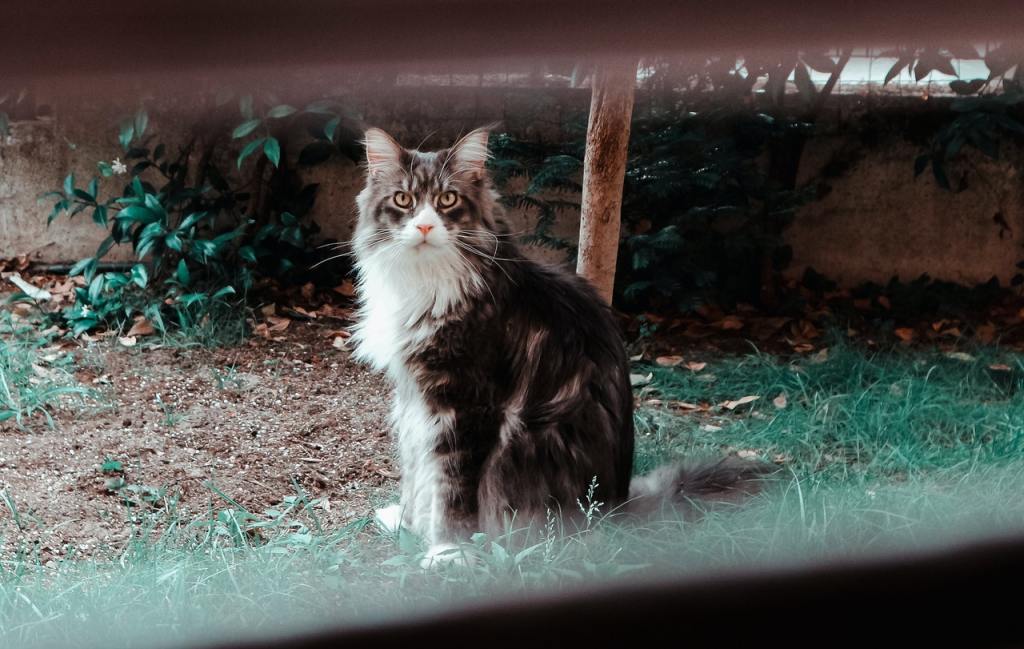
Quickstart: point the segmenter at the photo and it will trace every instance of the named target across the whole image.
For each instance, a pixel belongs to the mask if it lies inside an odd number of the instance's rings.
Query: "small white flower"
[[[115,158],[111,165],[113,172],[117,175],[123,175],[127,173],[128,169],[126,165],[118,158]]]

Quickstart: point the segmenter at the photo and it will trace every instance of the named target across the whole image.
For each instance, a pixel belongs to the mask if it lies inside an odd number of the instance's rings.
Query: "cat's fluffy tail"
[[[762,491],[772,475],[777,472],[778,467],[766,463],[746,460],[731,456],[720,460],[707,462],[685,462],[669,464],[658,468],[645,475],[633,478],[630,485],[628,512],[636,514],[650,514],[667,507],[681,509],[688,513],[698,513],[709,506],[724,503],[738,503]]]

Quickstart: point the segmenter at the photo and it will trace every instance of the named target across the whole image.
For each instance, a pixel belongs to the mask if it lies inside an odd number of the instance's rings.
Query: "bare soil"
[[[322,499],[315,513],[325,528],[334,528],[370,514],[374,505],[389,497],[398,483],[386,422],[389,394],[385,381],[355,363],[347,350],[335,348],[328,328],[315,322],[295,321],[273,341],[256,337],[239,347],[178,349],[140,344],[127,348],[111,340],[92,344],[91,359],[78,374],[79,381],[98,390],[97,408],[56,410],[54,428],[36,420],[23,430],[9,421],[0,424],[0,484],[9,501],[0,507],[0,553],[19,548],[37,549],[44,559],[69,553],[115,552],[128,539],[141,511],[154,506],[141,498],[150,487],[180,498],[178,508],[184,517],[231,506],[208,485],[212,485],[253,513],[280,506],[285,497],[297,494],[296,483],[312,498]],[[107,459],[122,463],[122,472],[102,469]],[[20,524],[13,519],[12,506],[17,510]]]

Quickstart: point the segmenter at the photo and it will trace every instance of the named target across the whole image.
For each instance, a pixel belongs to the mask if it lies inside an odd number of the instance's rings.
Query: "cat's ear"
[[[378,177],[382,172],[399,167],[403,149],[393,138],[381,129],[371,128],[365,132],[364,139],[367,161],[368,172],[371,177]]]
[[[488,145],[489,136],[494,124],[476,129],[462,137],[452,148],[452,155],[458,169],[473,180],[478,180],[484,176],[486,164],[491,155]]]

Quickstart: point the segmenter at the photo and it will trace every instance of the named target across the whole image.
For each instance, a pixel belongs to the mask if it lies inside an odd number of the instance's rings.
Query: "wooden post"
[[[585,151],[577,273],[590,281],[607,303],[611,302],[619,241],[622,195],[636,79],[637,64],[635,60],[609,62],[599,65],[594,75]]]

